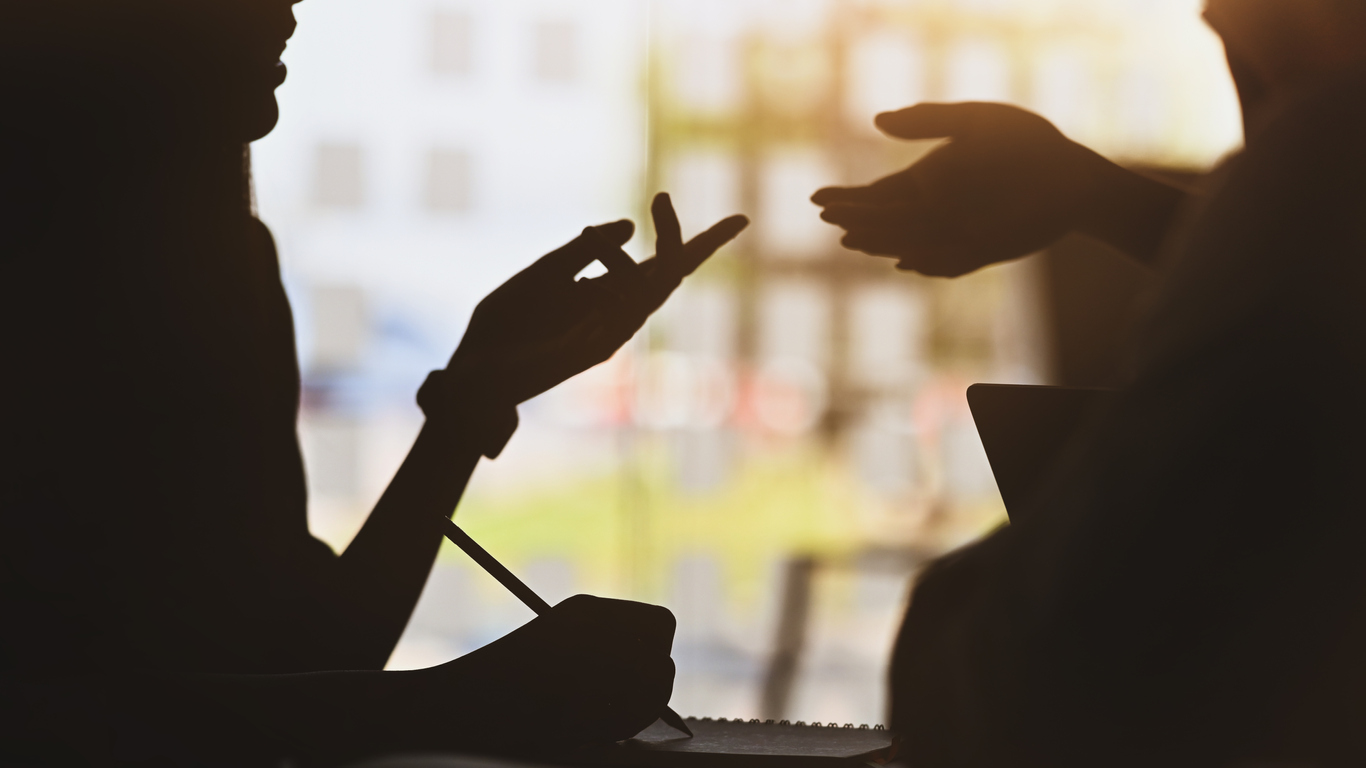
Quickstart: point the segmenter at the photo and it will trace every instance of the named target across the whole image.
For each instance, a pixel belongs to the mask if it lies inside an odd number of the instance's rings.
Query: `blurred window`
[[[757,223],[766,255],[774,258],[807,259],[820,257],[838,247],[838,236],[835,229],[821,220],[815,207],[810,201],[812,191],[836,183],[839,177],[820,153],[809,151],[791,151],[778,153],[766,159],[761,170],[760,187],[760,212]]]
[[[363,177],[363,159],[361,147],[353,144],[343,144],[323,143],[316,148],[313,185],[313,198],[316,204],[327,207],[354,208],[361,206],[364,202]]]
[[[429,152],[426,172],[425,203],[429,210],[442,213],[456,213],[468,211],[473,205],[473,184],[472,159],[469,153],[461,150],[434,149]]]
[[[825,370],[830,358],[830,340],[831,302],[822,285],[815,280],[799,278],[776,278],[763,287],[760,304],[759,352],[762,360],[800,360]]]
[[[911,422],[906,404],[895,398],[872,403],[864,411],[851,436],[852,457],[861,479],[872,490],[891,496],[913,492],[916,488],[919,467],[914,434],[911,429]]]
[[[692,355],[728,360],[734,356],[736,351],[738,295],[733,286],[721,283],[685,283],[664,308],[662,317],[667,320],[667,341],[670,349]]]
[[[667,186],[686,235],[697,232],[740,209],[740,173],[736,158],[729,153],[706,150],[693,150],[678,154],[667,167]]]
[[[734,38],[700,34],[690,36],[681,43],[681,53],[673,77],[673,84],[680,102],[690,109],[703,113],[726,113],[740,106],[744,94],[743,70],[738,42]]]
[[[462,12],[438,11],[432,17],[432,54],[431,63],[433,71],[439,75],[460,76],[468,76],[474,72],[474,23],[470,15]]]
[[[359,481],[362,469],[363,424],[352,415],[337,413],[316,414],[300,426],[300,437],[310,491],[311,501],[335,504],[353,503],[361,487]]]
[[[534,59],[533,70],[535,78],[540,82],[561,84],[574,82],[579,76],[579,29],[573,21],[566,20],[538,21],[534,26]]]
[[[1076,139],[1082,139],[1091,127],[1090,123],[1097,99],[1093,79],[1094,68],[1080,50],[1069,46],[1058,46],[1047,51],[1039,60],[1034,77],[1034,109],[1054,123],[1058,128]]]
[[[948,64],[948,80],[946,97],[948,101],[1011,101],[1010,63],[1003,47],[993,40],[981,38],[968,38],[955,43],[950,53]]]
[[[1170,92],[1159,73],[1152,68],[1149,63],[1130,66],[1122,75],[1119,82],[1119,131],[1129,152],[1134,153],[1152,152],[1161,145],[1165,135],[1168,117],[1167,106],[1164,96]]]
[[[871,387],[892,387],[908,383],[923,363],[925,328],[924,310],[919,295],[902,286],[885,284],[860,288],[852,296],[848,343],[850,376],[858,383]]]
[[[358,368],[369,337],[370,319],[367,311],[364,292],[358,286],[350,285],[322,284],[313,287],[308,303],[312,311],[311,369],[322,372],[352,371]]]
[[[909,106],[924,100],[925,67],[922,50],[918,42],[903,35],[877,33],[860,40],[853,48],[848,66],[847,101],[846,106],[849,119],[856,125],[873,130],[872,117],[877,113]]]

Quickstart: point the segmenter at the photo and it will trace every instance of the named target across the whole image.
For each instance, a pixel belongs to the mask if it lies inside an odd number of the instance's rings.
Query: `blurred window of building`
[[[759,307],[759,356],[763,361],[796,359],[805,361],[825,370],[830,359],[831,302],[828,294],[820,283],[810,279],[781,277],[773,279],[762,288]]]
[[[735,462],[735,436],[730,431],[721,429],[684,429],[676,432],[672,437],[671,448],[675,481],[682,492],[697,494],[708,493],[724,488],[727,482],[732,479]]]
[[[962,502],[971,502],[996,491],[995,481],[986,454],[974,425],[970,418],[959,417],[947,422],[940,437],[945,489],[952,499]]]
[[[838,231],[821,220],[818,212],[810,200],[811,193],[819,188],[839,183],[839,176],[823,155],[815,151],[787,150],[776,152],[765,159],[760,176],[760,211],[757,220],[762,248],[768,257],[780,259],[813,259],[838,249]]]
[[[1093,118],[1098,101],[1094,80],[1094,68],[1081,49],[1073,46],[1059,45],[1046,49],[1038,59],[1034,74],[1032,108],[1051,121],[1061,130],[1072,138],[1083,141],[1094,131]]]
[[[442,10],[434,13],[432,17],[432,50],[431,65],[434,73],[444,76],[464,77],[473,74],[475,67],[474,34],[474,21],[471,15],[465,12]]]
[[[891,388],[909,383],[923,364],[926,329],[925,309],[920,295],[903,286],[885,284],[861,287],[854,292],[850,308],[849,338],[847,342],[849,373],[853,381],[871,388]]]
[[[319,284],[312,288],[309,302],[312,312],[312,329],[310,369],[322,373],[354,371],[359,367],[363,353],[368,345],[370,324],[363,290],[355,285]]]
[[[680,54],[671,79],[675,96],[683,106],[691,111],[704,114],[724,114],[738,109],[742,104],[744,92],[743,70],[739,42],[735,37],[703,34],[692,34],[680,43]]]
[[[424,195],[426,205],[429,210],[440,213],[459,213],[469,211],[473,206],[473,162],[470,153],[459,149],[432,149],[428,154]]]
[[[694,646],[700,643],[714,642],[723,629],[723,616],[725,574],[717,557],[708,551],[681,555],[673,564],[669,588],[669,607],[678,619],[677,643]]]
[[[832,101],[836,61],[828,47],[820,45],[814,40],[782,43],[766,38],[766,43],[757,47],[752,64],[756,79],[758,101],[764,109],[786,120],[811,120],[822,114]]]
[[[550,84],[568,84],[577,80],[581,64],[579,30],[574,21],[565,19],[537,21],[533,26],[533,75],[538,82]]]
[[[906,34],[878,32],[859,40],[852,49],[847,72],[848,81],[845,90],[847,97],[846,108],[848,117],[853,124],[875,132],[871,118],[878,113],[912,105],[925,99],[925,63],[922,48],[918,41]]]
[[[914,491],[920,478],[915,436],[911,429],[908,404],[905,400],[891,398],[871,403],[865,410],[851,437],[852,457],[860,478],[868,488],[888,496],[902,495]]]
[[[672,159],[665,170],[665,190],[670,193],[686,237],[707,227],[725,217],[734,214],[740,207],[740,176],[738,163],[735,155],[719,150],[702,149],[682,152]]]
[[[674,295],[663,309],[668,345],[672,350],[692,355],[726,360],[734,357],[736,350],[738,298],[734,287],[723,283],[686,283]]]
[[[480,617],[476,609],[479,604],[478,595],[470,569],[477,566],[438,561],[433,568],[409,624],[407,632],[418,632],[457,641],[472,628],[478,625]]]
[[[364,174],[362,149],[356,144],[324,143],[316,148],[313,181],[313,201],[320,206],[338,208],[357,208],[364,204]]]
[[[634,411],[637,423],[655,429],[695,428],[705,430],[720,427],[730,415],[735,403],[736,387],[731,367],[717,358],[688,355],[676,352],[656,352],[649,355],[637,371]]]
[[[578,590],[578,573],[574,563],[565,557],[554,555],[548,555],[532,559],[519,569],[529,587],[553,605],[573,596]]]
[[[949,101],[989,101],[1000,102],[1012,100],[1010,63],[1006,52],[1002,45],[992,39],[975,37],[960,40],[953,45],[949,54],[947,85],[945,97]]]
[[[361,422],[349,414],[331,412],[310,414],[300,422],[300,441],[305,462],[311,501],[320,502],[321,507],[348,506],[355,501],[360,486],[359,482],[362,466],[363,431]]]
[[[1123,154],[1131,156],[1141,156],[1158,154],[1167,138],[1167,128],[1170,117],[1166,98],[1170,92],[1163,80],[1160,70],[1156,69],[1151,62],[1136,63],[1127,67],[1120,77],[1118,84],[1118,133]]]
[[[955,0],[955,5],[962,9],[978,13],[989,14],[1003,14],[1011,11],[1023,4],[1018,0]],[[1039,0],[1025,0],[1025,2],[1036,2]]]

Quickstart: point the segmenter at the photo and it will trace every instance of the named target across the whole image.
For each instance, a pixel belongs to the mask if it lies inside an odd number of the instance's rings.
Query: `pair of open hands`
[[[1095,203],[1095,190],[1116,166],[1064,136],[1045,119],[1021,109],[999,104],[925,104],[878,116],[876,124],[894,138],[950,140],[907,169],[866,186],[819,190],[812,201],[823,207],[822,218],[845,229],[844,246],[869,253],[897,258],[899,268],[940,276],[953,276],[1037,251],[1081,225]],[[524,269],[480,302],[447,369],[459,371],[458,382],[478,381],[486,394],[512,406],[522,402],[611,357],[697,266],[748,226],[745,216],[731,216],[685,243],[669,197],[661,193],[651,205],[657,238],[657,255],[638,265],[620,249],[633,235],[634,224],[625,220],[585,229],[579,237]],[[606,275],[578,281],[576,275],[596,260],[609,269]]]
[[[1039,250],[1086,222],[1103,177],[1116,167],[1066,138],[1043,118],[1013,107],[991,104],[925,105],[878,116],[877,125],[895,138],[949,140],[912,167],[866,186],[824,189],[813,195],[824,219],[845,229],[845,247],[897,259],[899,268],[939,276],[955,276]],[[483,299],[447,369],[459,372],[456,381],[481,381],[485,396],[512,407],[611,357],[699,265],[749,224],[743,216],[731,216],[685,243],[668,195],[657,196],[652,205],[658,255],[638,265],[620,249],[635,229],[629,220],[587,228],[578,238],[534,263]],[[672,616],[664,609],[635,603],[581,597],[569,599],[516,632],[450,665],[450,673],[483,680],[485,711],[507,720],[536,720],[540,732],[557,740],[604,741],[629,737],[650,723],[666,706],[672,687]],[[576,278],[594,260],[607,267],[607,274],[591,279]]]

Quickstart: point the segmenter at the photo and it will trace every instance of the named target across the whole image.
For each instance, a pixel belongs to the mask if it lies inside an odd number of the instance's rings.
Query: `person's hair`
[[[131,215],[160,232],[143,240],[142,248],[233,247],[253,213],[249,146],[212,135],[183,118],[187,101],[198,97],[194,88],[168,86],[148,69],[176,70],[176,60],[153,60],[181,50],[172,45],[149,52],[152,37],[166,37],[164,29],[132,21],[120,13],[136,6],[140,13],[156,13],[152,0],[108,3],[84,0],[6,3],[0,19],[6,41],[0,53],[0,87],[6,95],[5,115],[0,120],[4,164],[0,190],[0,259],[22,258],[56,250],[70,252],[77,239],[114,257],[122,248],[108,239],[133,231],[116,223],[118,217]]]

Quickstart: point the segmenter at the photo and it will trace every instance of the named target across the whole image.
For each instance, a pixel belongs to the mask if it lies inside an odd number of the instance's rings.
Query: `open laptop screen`
[[[1091,415],[1117,394],[1114,390],[1021,385],[976,384],[967,390],[969,406],[1010,519],[1017,522],[1034,501],[1043,480],[1070,441]]]

